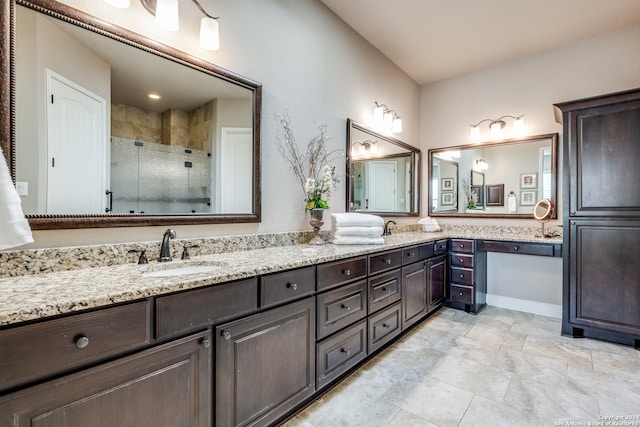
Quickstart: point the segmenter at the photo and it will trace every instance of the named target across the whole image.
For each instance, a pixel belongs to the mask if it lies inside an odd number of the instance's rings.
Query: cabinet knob
[[[389,328],[392,326],[388,325],[390,324],[384,323],[381,325],[385,328]]]
[[[462,296],[463,296],[463,292],[459,292],[459,295]]]
[[[459,259],[460,263],[464,263],[464,259],[461,258]]]
[[[518,250],[518,246],[514,246],[513,250],[514,249],[516,252]]]
[[[464,276],[463,274],[460,274],[460,277],[461,279],[465,277]]]
[[[288,288],[295,291],[296,289],[297,291],[298,285],[295,283],[287,283],[287,288]]]
[[[76,348],[81,349],[82,349],[86,348],[89,344],[89,338],[83,335],[82,335],[75,338],[75,344]]]
[[[408,256],[411,257],[415,257],[416,255],[416,253],[415,252],[412,252],[408,253]]]
[[[342,348],[341,349],[340,351],[346,355],[348,356],[350,355],[350,351],[346,349]]]
[[[460,244],[459,246],[460,248],[464,248],[464,244]]]
[[[211,341],[207,338],[203,338],[202,340],[201,338],[200,344],[206,349],[210,348],[211,345]]]
[[[391,293],[392,291],[391,289],[384,287],[383,286],[382,291],[386,293]]]
[[[351,270],[349,269],[345,269],[344,271],[343,269],[343,274],[347,276],[350,276],[351,274]]]
[[[385,263],[389,265],[391,264],[391,259],[388,258],[384,260]]]
[[[348,306],[344,304],[343,305],[342,303],[341,308],[346,310],[349,311],[350,311],[350,306]]]
[[[222,331],[221,334],[222,337],[226,340],[230,340],[231,336],[230,332],[226,331]]]

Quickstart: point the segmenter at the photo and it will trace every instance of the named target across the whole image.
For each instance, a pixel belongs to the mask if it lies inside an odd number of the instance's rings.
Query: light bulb
[[[168,31],[178,31],[179,27],[179,23],[178,0],[157,0],[156,7],[155,23],[160,27]]]
[[[200,45],[204,48],[208,50],[219,50],[219,26],[217,20],[208,17],[204,17],[201,19],[200,36]]]
[[[499,137],[501,134],[501,123],[499,122],[492,122],[490,126],[490,132],[492,137]]]
[[[376,142],[373,142],[370,147],[370,153],[372,154],[376,154],[377,152],[378,151]]]
[[[399,118],[397,118],[393,120],[392,128],[392,132],[394,133],[398,133],[402,132],[402,120]]]
[[[480,128],[477,126],[472,126],[470,130],[470,139],[475,141],[480,139]]]
[[[524,120],[521,118],[519,118],[514,120],[513,125],[514,133],[518,134],[516,135],[521,135],[524,131]]]
[[[380,126],[382,124],[383,120],[384,111],[383,107],[379,106],[378,106],[373,109],[373,119],[374,123],[376,126]]]
[[[384,128],[387,130],[391,130],[393,122],[393,114],[391,113],[385,113],[383,117]]]

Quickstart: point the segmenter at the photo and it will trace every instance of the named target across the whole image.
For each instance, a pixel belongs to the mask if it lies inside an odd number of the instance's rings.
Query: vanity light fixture
[[[352,149],[352,154],[354,155],[377,154],[377,141],[366,140],[366,141],[354,143]]]
[[[483,171],[488,169],[488,163],[483,159],[476,159],[476,165],[475,169],[478,170]]]
[[[179,15],[178,0],[140,0],[140,2],[149,13],[155,16],[155,24],[168,31],[177,31],[179,28]],[[206,12],[197,0],[191,0],[204,16],[201,20],[200,29],[200,45],[207,50],[219,50],[219,27],[217,21],[220,17],[215,17]],[[124,8],[129,8],[129,0],[105,0],[105,2],[115,7]]]
[[[384,104],[379,104],[376,100],[373,112],[374,127],[388,132],[397,133],[402,132],[402,120],[395,110],[390,109]]]
[[[149,93],[151,94],[148,94],[148,97],[153,100],[157,100],[161,99],[161,96],[157,94],[153,93]]]
[[[499,138],[502,133],[502,129],[506,126],[506,122],[502,119],[509,118],[513,119],[513,131],[516,135],[520,135],[524,129],[524,122],[523,118],[524,114],[518,116],[506,115],[502,116],[497,119],[484,119],[474,125],[471,125],[470,134],[470,140],[480,140],[480,130],[479,125],[485,122],[489,122],[491,138]]]

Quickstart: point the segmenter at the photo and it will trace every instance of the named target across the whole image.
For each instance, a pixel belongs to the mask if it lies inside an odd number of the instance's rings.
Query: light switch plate
[[[19,196],[28,196],[28,182],[16,182],[16,189]]]

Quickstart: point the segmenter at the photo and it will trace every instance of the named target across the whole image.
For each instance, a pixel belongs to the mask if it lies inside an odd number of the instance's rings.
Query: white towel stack
[[[22,245],[33,242],[32,234],[28,222],[25,218],[21,206],[21,201],[14,186],[2,151],[0,149],[0,250]]]
[[[384,240],[381,236],[383,232],[384,220],[378,216],[369,214],[351,213],[332,213],[331,220],[334,244],[348,245],[365,244],[383,244]]]

